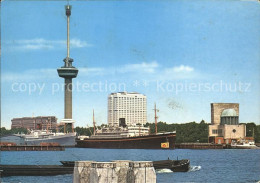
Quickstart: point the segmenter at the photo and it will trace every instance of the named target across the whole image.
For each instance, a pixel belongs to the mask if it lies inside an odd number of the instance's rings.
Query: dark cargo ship
[[[118,149],[174,149],[175,140],[176,134],[175,132],[169,132],[165,133],[160,133],[152,135],[137,136],[129,137],[103,137],[99,136],[95,137],[96,136],[90,136],[92,137],[82,139],[78,138],[76,140],[76,147],[89,148],[97,148]]]
[[[76,147],[89,148],[93,148],[116,149],[175,149],[175,142],[176,132],[157,133],[157,118],[158,118],[156,114],[157,110],[155,104],[155,134],[150,134],[150,128],[139,125],[127,126],[124,118],[119,118],[119,127],[112,126],[100,129],[101,130],[95,130],[94,110],[93,113],[93,118],[94,134],[90,136],[81,136],[76,139]]]

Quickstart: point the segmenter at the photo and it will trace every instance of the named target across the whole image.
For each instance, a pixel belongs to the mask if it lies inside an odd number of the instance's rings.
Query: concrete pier
[[[92,182],[99,183],[156,183],[156,174],[153,165],[152,161],[136,161],[122,160],[117,161],[107,162],[84,161],[79,161],[75,162],[73,182],[76,183],[94,183]]]
[[[19,145],[15,146],[0,146],[0,151],[64,151],[65,149],[65,147],[63,146],[58,146],[60,145],[54,146],[49,146],[33,145]]]
[[[224,145],[220,144],[203,143],[178,143],[180,144],[175,144],[175,148],[178,149],[222,149],[227,148]]]

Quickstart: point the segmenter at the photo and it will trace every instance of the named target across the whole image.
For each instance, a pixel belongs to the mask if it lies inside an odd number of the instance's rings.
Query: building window
[[[222,129],[213,129],[212,132],[212,134],[217,134],[221,136],[222,136]]]
[[[212,134],[218,134],[218,130],[212,130]]]
[[[221,125],[226,125],[224,124],[231,125],[238,125],[239,124],[238,120],[238,116],[223,116],[225,117],[221,117]]]

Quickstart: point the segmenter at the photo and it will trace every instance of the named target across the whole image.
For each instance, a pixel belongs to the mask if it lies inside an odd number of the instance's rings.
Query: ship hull
[[[174,149],[175,140],[176,134],[174,133],[170,133],[166,134],[162,134],[143,136],[134,137],[120,138],[116,138],[118,139],[112,138],[107,139],[105,138],[98,139],[92,138],[87,138],[83,140],[77,139],[76,140],[76,147],[85,148],[94,148],[115,149]],[[163,143],[168,143],[167,147],[163,147]]]
[[[260,147],[258,147],[254,145],[249,145],[251,146],[247,145],[249,146],[240,145],[236,145],[232,146],[231,144],[231,149],[260,149]]]
[[[43,139],[25,139],[25,144],[28,145],[41,145],[39,144],[45,142],[48,143],[59,143],[59,145],[64,146],[75,146],[75,136],[73,135],[65,135],[67,136],[58,137]]]

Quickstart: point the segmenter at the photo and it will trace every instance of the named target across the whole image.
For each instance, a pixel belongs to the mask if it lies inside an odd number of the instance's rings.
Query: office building
[[[133,92],[131,93],[123,92],[119,92],[117,93],[111,93],[108,97],[108,125],[111,126],[134,126],[139,124],[143,125],[147,123],[147,107],[146,96],[142,94]]]

